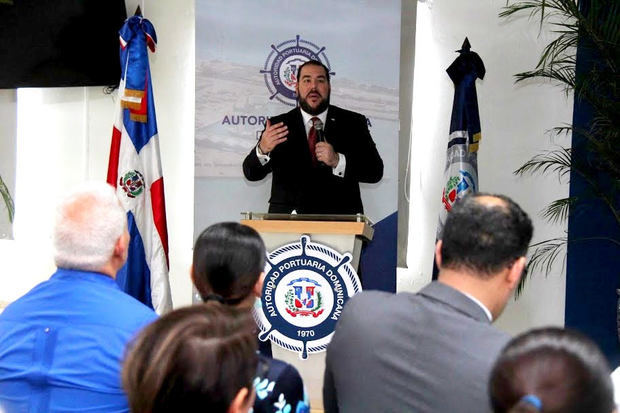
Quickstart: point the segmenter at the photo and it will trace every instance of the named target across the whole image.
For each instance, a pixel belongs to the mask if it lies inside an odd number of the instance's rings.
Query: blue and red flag
[[[477,152],[481,138],[481,130],[475,82],[477,78],[483,79],[485,72],[485,68],[481,59],[476,53],[471,51],[470,43],[466,38],[457,58],[446,70],[454,84],[455,90],[450,127],[450,131],[444,175],[444,181],[442,193],[442,202],[437,233],[438,238],[441,238],[441,233],[447,214],[458,200],[470,193],[478,192]]]
[[[128,228],[131,238],[127,262],[117,275],[117,282],[123,290],[161,314],[171,309],[171,296],[168,275],[168,242],[163,179],[160,157],[159,142],[150,74],[147,46],[154,53],[156,44],[156,35],[153,25],[141,16],[136,15],[127,19],[120,31],[120,49],[121,75],[118,104],[113,130],[107,178],[107,182],[116,188],[118,196],[127,212]]]

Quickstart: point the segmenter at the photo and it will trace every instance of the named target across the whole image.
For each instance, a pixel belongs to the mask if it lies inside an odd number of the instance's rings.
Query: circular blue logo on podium
[[[260,308],[255,310],[255,318],[261,330],[259,337],[262,341],[269,339],[283,348],[299,353],[302,359],[306,359],[309,353],[325,351],[344,307],[349,298],[361,290],[361,284],[357,275],[350,262],[352,256],[348,253],[342,254],[325,245],[311,242],[309,236],[303,235],[298,242],[285,245],[268,254]]]

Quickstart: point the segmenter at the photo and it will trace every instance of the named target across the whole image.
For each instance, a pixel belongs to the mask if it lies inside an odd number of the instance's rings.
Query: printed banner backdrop
[[[372,1],[344,0],[337,2],[326,0],[313,2],[311,6],[301,1],[286,2],[274,0],[258,2],[247,0],[212,0],[196,2],[196,98],[195,169],[195,232],[196,236],[208,225],[221,221],[239,221],[242,211],[267,212],[271,184],[270,176],[259,182],[249,182],[244,179],[241,167],[243,159],[256,144],[267,118],[288,111],[295,106],[294,84],[290,77],[292,67],[311,58],[321,60],[331,70],[331,104],[364,114],[370,120],[369,129],[385,164],[384,177],[378,184],[360,184],[365,211],[385,239],[376,239],[371,245],[382,258],[393,256],[394,265],[388,266],[389,285],[377,285],[382,289],[395,291],[397,186],[398,182],[398,98],[401,0]],[[371,266],[365,262],[379,261],[363,258],[364,273]]]

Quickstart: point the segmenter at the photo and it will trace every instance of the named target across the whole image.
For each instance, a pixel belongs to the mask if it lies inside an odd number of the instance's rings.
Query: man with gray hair
[[[87,183],[65,198],[58,207],[53,237],[57,270],[49,280],[41,283],[6,308],[0,316],[0,409],[3,413],[80,411],[97,412],[129,412],[127,400],[121,386],[120,369],[126,343],[144,326],[158,317],[152,310],[120,290],[115,281],[116,274],[126,261],[129,238],[125,213],[118,200],[112,187],[104,183]]]

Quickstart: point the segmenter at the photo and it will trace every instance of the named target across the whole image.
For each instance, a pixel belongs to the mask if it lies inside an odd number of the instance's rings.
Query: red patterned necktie
[[[308,141],[310,153],[312,158],[313,165],[317,165],[317,160],[315,150],[317,139],[317,133],[315,127],[315,122],[319,120],[319,118],[317,117],[311,117],[312,125],[309,131],[308,137]]]

